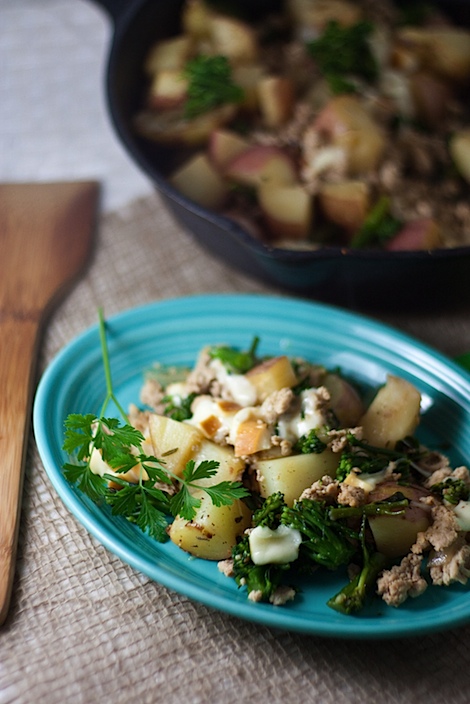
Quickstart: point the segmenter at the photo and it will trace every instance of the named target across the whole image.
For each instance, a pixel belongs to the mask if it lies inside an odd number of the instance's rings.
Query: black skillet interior
[[[151,179],[176,219],[210,253],[243,272],[292,293],[358,310],[397,310],[401,309],[434,310],[468,303],[470,299],[470,247],[429,252],[395,252],[325,248],[310,253],[273,249],[261,244],[234,223],[191,202],[173,189],[165,179],[178,162],[178,154],[170,149],[160,147],[138,137],[133,128],[133,117],[142,103],[145,81],[142,68],[144,58],[149,47],[156,39],[173,35],[179,30],[179,14],[182,0],[96,0],[110,12],[114,25],[114,32],[107,70],[107,96],[110,115],[118,136],[131,157]],[[462,0],[441,3],[459,23],[470,25],[470,2]],[[267,6],[273,6],[274,0],[238,1],[252,13],[261,15]]]

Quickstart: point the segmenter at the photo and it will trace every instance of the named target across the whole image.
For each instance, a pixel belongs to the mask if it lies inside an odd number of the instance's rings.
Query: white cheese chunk
[[[324,427],[327,421],[325,414],[325,408],[324,403],[319,394],[317,389],[312,388],[304,391],[300,394],[300,407],[297,413],[291,414],[285,414],[278,419],[277,426],[277,431],[279,436],[292,442],[294,442],[304,435],[306,435],[312,430]]]
[[[273,530],[266,526],[258,526],[252,530],[249,536],[249,542],[251,558],[254,564],[258,565],[269,564],[283,564],[292,562],[297,559],[300,545],[303,540],[299,531],[289,526],[280,525],[277,529]]]
[[[454,511],[460,530],[465,531],[470,531],[470,501],[461,500],[454,508]]]
[[[230,432],[234,418],[240,407],[237,403],[224,401],[220,399],[214,399],[210,396],[206,395],[201,395],[195,399],[192,406],[193,416],[185,422],[197,427],[203,432],[205,436],[217,443],[222,444]]]
[[[362,473],[350,472],[344,480],[344,484],[361,488],[368,494],[372,491],[389,476],[386,467],[385,469],[375,473]],[[399,490],[398,485],[396,490]]]
[[[215,371],[217,380],[228,392],[233,400],[241,406],[252,406],[256,403],[257,397],[256,389],[246,376],[241,374],[230,374],[219,360],[216,359],[211,361],[211,366]]]

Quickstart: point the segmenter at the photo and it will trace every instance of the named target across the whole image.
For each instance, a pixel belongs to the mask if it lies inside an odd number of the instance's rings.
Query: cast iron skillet
[[[470,247],[413,252],[395,252],[356,250],[328,247],[312,252],[300,252],[274,249],[260,243],[233,222],[215,213],[209,212],[178,193],[167,182],[166,177],[177,164],[177,157],[170,149],[151,144],[135,135],[132,124],[133,117],[141,104],[145,83],[142,67],[147,50],[155,40],[175,34],[179,28],[179,11],[183,0],[95,0],[108,12],[113,24],[113,34],[108,60],[106,86],[109,113],[118,137],[131,157],[152,180],[174,217],[206,249],[232,266],[251,276],[296,294],[355,309],[400,309],[431,310],[470,302]],[[459,23],[470,25],[470,3],[466,0],[447,0],[442,3]],[[275,0],[238,0],[256,14],[275,4]],[[158,238],[158,222],[154,226]]]

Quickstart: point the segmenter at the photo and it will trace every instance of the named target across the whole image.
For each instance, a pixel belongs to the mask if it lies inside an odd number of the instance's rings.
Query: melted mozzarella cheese
[[[252,530],[249,536],[249,542],[251,558],[254,564],[258,565],[271,564],[283,564],[292,562],[297,559],[300,545],[303,540],[299,531],[289,526],[280,525],[277,529],[273,530],[266,526],[258,526]]]
[[[465,531],[470,531],[470,501],[461,500],[454,508],[454,511],[460,530]]]
[[[226,437],[230,434],[234,419],[240,407],[239,405],[231,402],[227,402],[219,399],[214,399],[210,396],[200,396],[195,399],[192,407],[193,413],[192,417],[185,422],[197,427],[209,438],[218,443],[222,443]]]
[[[317,390],[312,388],[304,391],[300,394],[300,407],[297,413],[293,414],[286,414],[280,417],[277,423],[278,435],[283,438],[288,440],[294,442],[304,435],[308,435],[309,431],[321,428],[326,425],[326,419],[323,408],[323,402],[320,401]]]
[[[387,468],[378,472],[369,474],[370,473],[362,473],[350,472],[345,479],[344,484],[361,488],[367,493],[369,493],[375,489],[380,483],[384,481],[387,476]]]
[[[237,374],[230,374],[219,360],[216,359],[211,361],[211,366],[215,371],[217,380],[229,393],[232,399],[241,406],[252,406],[256,403],[257,397],[256,389],[245,375]]]

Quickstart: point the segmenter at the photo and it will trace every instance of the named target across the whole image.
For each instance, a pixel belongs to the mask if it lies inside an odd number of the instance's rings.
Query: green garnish
[[[343,27],[336,21],[332,20],[327,25],[322,35],[318,38],[307,43],[307,49],[316,62],[321,72],[329,83],[332,92],[337,93],[351,92],[355,90],[354,83],[347,77],[359,77],[369,82],[374,82],[378,75],[378,67],[370,48],[368,40],[373,28],[372,23],[363,20],[349,27]]]
[[[256,351],[259,343],[259,338],[255,336],[248,351],[240,351],[232,347],[226,346],[217,346],[213,347],[209,350],[209,354],[212,359],[219,359],[228,371],[232,373],[244,374],[255,366],[259,361],[256,355]]]
[[[402,228],[402,223],[390,214],[390,199],[386,196],[381,196],[367,216],[363,224],[353,237],[351,244],[351,248],[359,248],[376,244],[382,244],[393,237]]]
[[[164,411],[164,415],[178,421],[183,421],[188,419],[192,416],[191,407],[192,403],[197,396],[198,395],[194,392],[185,397],[180,400],[172,396],[166,396],[161,400],[165,404]]]
[[[188,82],[188,96],[185,106],[185,117],[192,119],[213,109],[223,104],[238,103],[243,100],[244,92],[242,88],[233,82],[232,70],[228,59],[224,56],[211,56],[201,55],[187,62],[183,73]]]
[[[204,490],[215,506],[228,505],[248,495],[248,490],[239,482],[224,481],[211,486],[202,486],[197,482],[215,476],[219,462],[206,460],[196,465],[192,459],[187,463],[182,477],[178,477],[165,467],[164,461],[143,452],[144,435],[131,425],[113,390],[103,314],[99,310],[99,329],[107,392],[100,414],[70,414],[65,421],[65,430],[63,448],[75,461],[63,464],[64,476],[95,502],[103,501],[111,507],[113,515],[120,515],[133,522],[160,542],[167,540],[168,517],[179,515],[187,520],[192,520],[202,501],[193,495],[193,490]],[[99,450],[103,461],[117,473],[105,473],[102,477],[92,472],[90,465],[93,450]],[[114,402],[124,422],[118,419],[104,417],[106,410],[110,402]],[[139,466],[138,480],[131,481],[121,475]],[[107,485],[109,481],[121,488],[117,489]]]

